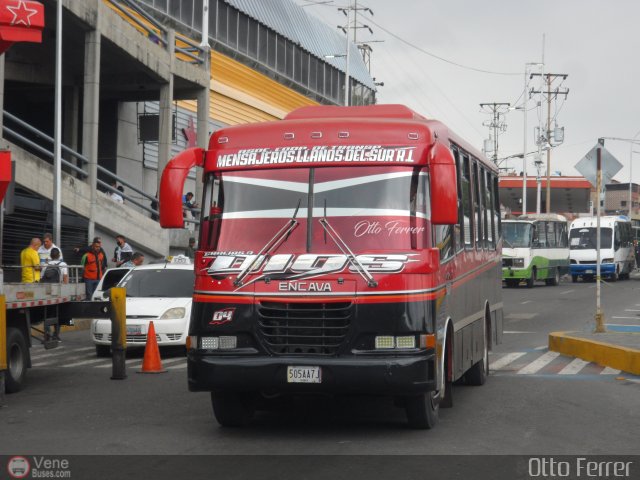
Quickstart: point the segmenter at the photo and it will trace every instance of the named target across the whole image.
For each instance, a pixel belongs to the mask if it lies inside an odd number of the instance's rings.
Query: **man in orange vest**
[[[101,241],[97,238],[95,238],[90,249],[82,258],[82,265],[84,266],[83,275],[85,286],[87,300],[90,300],[95,290],[107,267],[107,259],[101,247]]]

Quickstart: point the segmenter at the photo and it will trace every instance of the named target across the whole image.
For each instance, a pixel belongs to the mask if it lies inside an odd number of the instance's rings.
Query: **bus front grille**
[[[315,355],[336,355],[348,332],[350,325],[352,306],[351,302],[322,303],[301,303],[261,302],[258,308],[259,318],[258,324],[261,338],[265,345],[273,354],[282,355],[310,354]]]

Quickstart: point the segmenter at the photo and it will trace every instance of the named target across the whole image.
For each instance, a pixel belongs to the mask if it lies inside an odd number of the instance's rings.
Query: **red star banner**
[[[39,2],[27,0],[0,0],[0,54],[7,50],[14,42],[33,42],[40,43],[42,40],[42,31],[44,27],[44,6]]]

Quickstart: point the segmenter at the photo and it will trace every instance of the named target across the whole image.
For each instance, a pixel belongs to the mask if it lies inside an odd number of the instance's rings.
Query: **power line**
[[[521,73],[501,72],[493,71],[469,66],[458,63],[430,52],[410,42],[382,26],[371,19],[368,19],[368,21],[396,39],[422,53],[439,60],[461,68],[482,73],[497,75],[512,76],[522,75]]]

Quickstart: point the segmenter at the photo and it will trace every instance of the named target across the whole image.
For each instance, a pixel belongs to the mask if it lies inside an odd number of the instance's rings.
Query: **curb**
[[[549,350],[557,352],[566,355],[571,356],[636,375],[640,375],[640,350],[638,350],[574,336],[570,335],[577,332],[553,332],[549,334]]]

